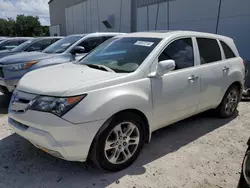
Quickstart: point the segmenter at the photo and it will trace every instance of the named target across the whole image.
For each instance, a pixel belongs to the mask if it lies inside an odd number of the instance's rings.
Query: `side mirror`
[[[72,51],[73,54],[77,54],[86,53],[86,51],[84,47],[80,46],[75,46]]]
[[[150,74],[149,77],[155,77],[162,76],[167,73],[174,70],[176,66],[175,61],[173,60],[163,60],[165,61],[160,61],[158,64],[156,72]]]

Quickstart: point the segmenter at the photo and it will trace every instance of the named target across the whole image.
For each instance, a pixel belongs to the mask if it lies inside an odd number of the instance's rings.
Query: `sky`
[[[40,21],[42,25],[50,25],[49,12],[49,8],[48,1],[50,0],[0,0],[0,18],[6,18],[10,17],[15,19],[18,14],[30,15],[37,16],[40,18]]]

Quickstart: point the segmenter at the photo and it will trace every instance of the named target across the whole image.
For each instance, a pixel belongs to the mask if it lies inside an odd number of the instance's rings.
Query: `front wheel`
[[[238,104],[240,100],[240,90],[236,85],[232,85],[227,91],[221,103],[217,108],[216,111],[217,111],[219,116],[223,118],[227,118],[233,116],[235,113],[237,109]]]
[[[144,143],[144,131],[143,127],[144,125],[142,119],[134,113],[126,112],[113,117],[107,127],[98,134],[94,142],[92,150],[92,159],[95,164],[99,167],[104,170],[113,172],[121,170],[131,165],[137,158]]]

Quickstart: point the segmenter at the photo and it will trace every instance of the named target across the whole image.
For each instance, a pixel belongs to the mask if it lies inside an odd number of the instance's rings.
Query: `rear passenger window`
[[[201,38],[197,38],[198,48],[199,46],[200,58],[201,64],[205,64],[214,62],[222,60],[221,53],[217,40],[213,39]]]
[[[184,39],[180,39],[173,42],[165,49],[159,57],[159,61],[168,60],[174,60],[176,65],[175,71],[176,70],[186,68],[194,66],[194,57],[192,39],[190,38],[186,38]]]
[[[236,57],[235,55],[228,45],[221,41],[220,41],[225,54],[226,59],[228,59]]]

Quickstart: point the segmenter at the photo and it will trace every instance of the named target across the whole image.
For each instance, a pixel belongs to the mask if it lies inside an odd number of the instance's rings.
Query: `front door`
[[[158,129],[167,125],[185,118],[194,114],[197,108],[200,91],[200,78],[195,66],[194,59],[194,52],[193,43],[191,38],[184,38],[176,40],[166,47],[166,48],[159,57],[158,60],[159,61],[170,59],[174,60],[176,64],[176,67],[174,71],[167,73],[161,77],[151,78],[152,89],[153,97],[153,111],[154,121],[158,123],[155,125],[154,129]]]

